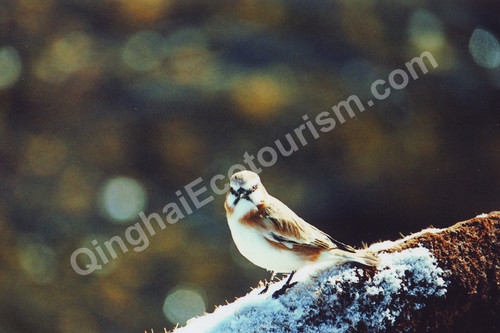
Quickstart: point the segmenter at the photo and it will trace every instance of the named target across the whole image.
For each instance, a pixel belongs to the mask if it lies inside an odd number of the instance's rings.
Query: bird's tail
[[[342,257],[345,262],[354,262],[370,267],[375,267],[379,264],[380,260],[376,255],[371,252],[364,250],[355,250],[355,252],[350,252],[338,250],[333,250],[336,256]]]

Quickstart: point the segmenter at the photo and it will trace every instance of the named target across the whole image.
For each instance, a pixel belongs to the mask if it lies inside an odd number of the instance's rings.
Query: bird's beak
[[[243,188],[239,188],[237,192],[237,196],[234,202],[234,205],[236,205],[244,195],[245,194],[245,190]]]

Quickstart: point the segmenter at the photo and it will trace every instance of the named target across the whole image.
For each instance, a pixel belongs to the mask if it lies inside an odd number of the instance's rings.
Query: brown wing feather
[[[313,248],[330,249],[339,249],[350,252],[356,252],[353,248],[334,239],[320,230],[306,222],[298,216],[288,207],[276,198],[268,196],[268,204],[259,209],[260,217],[269,224],[267,227],[271,227],[276,233],[272,236],[281,241],[287,241],[295,245]]]

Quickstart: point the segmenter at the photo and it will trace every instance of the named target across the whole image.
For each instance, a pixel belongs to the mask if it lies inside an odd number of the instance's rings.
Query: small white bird
[[[242,255],[256,265],[273,272],[272,276],[261,293],[265,293],[276,273],[290,273],[289,277],[283,288],[273,295],[275,297],[283,293],[294,284],[290,283],[294,273],[300,268],[308,265],[328,262],[332,264],[347,262],[355,262],[370,267],[375,267],[379,261],[376,256],[364,250],[357,250],[336,240],[303,220],[279,200],[268,194],[256,173],[245,170],[234,174],[230,181],[230,189],[226,197],[225,208],[229,227],[235,244]]]

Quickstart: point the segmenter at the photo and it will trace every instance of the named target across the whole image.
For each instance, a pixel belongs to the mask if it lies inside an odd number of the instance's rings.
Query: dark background
[[[500,47],[500,1],[310,1],[38,0],[0,1],[0,332],[137,332],[168,329],[192,316],[243,295],[269,274],[247,262],[235,249],[226,223],[222,197],[151,237],[146,251],[122,253],[101,271],[82,277],[73,271],[68,260],[72,252],[98,238],[101,242],[119,234],[122,238],[127,227],[138,221],[137,212],[160,213],[165,204],[178,200],[174,192],[201,176],[206,183],[214,174],[225,174],[231,165],[242,162],[244,151],[255,154],[301,124],[304,113],[312,118],[353,94],[368,98],[370,85],[427,49],[440,65],[376,105],[262,172],[261,177],[268,190],[308,221],[342,241],[356,246],[381,240],[394,239],[429,226],[441,227],[500,208]]]

